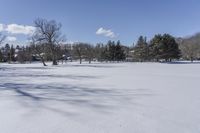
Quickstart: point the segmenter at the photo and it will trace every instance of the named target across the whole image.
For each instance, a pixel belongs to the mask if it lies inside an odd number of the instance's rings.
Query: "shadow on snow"
[[[67,114],[71,114],[75,112],[68,112],[71,108],[76,107],[75,109],[80,108],[80,109],[85,108],[98,112],[108,113],[115,108],[120,107],[126,103],[139,104],[134,102],[134,98],[150,96],[154,95],[147,89],[133,89],[129,90],[125,89],[107,88],[99,88],[94,85],[85,86],[77,84],[73,85],[65,83],[35,83],[15,83],[14,79],[15,80],[20,79],[20,77],[31,78],[43,77],[51,80],[55,78],[64,78],[80,80],[97,79],[103,78],[101,76],[79,75],[68,75],[48,74],[36,72],[30,73],[27,71],[16,71],[12,68],[13,72],[9,70],[5,70],[6,73],[0,75],[0,79],[7,79],[0,83],[0,91],[7,91],[12,92],[12,95],[7,95],[12,97],[17,98],[17,102],[20,102],[23,106],[28,107],[35,109],[34,107],[37,107],[37,109],[47,109],[58,113]],[[67,108],[59,107],[59,105],[69,107],[71,107]],[[34,70],[35,68],[29,68]],[[37,69],[41,68],[36,68]]]

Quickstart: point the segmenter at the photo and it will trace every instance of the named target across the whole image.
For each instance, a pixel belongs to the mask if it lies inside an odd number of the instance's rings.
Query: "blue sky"
[[[27,26],[33,26],[33,21],[38,17],[51,20],[52,19],[62,23],[62,33],[66,35],[66,39],[73,42],[78,41],[94,43],[101,42],[107,42],[109,39],[114,40],[121,40],[122,43],[126,45],[132,45],[140,35],[144,35],[149,39],[158,33],[169,33],[177,37],[188,36],[200,32],[200,0],[1,0],[0,9],[0,31],[3,24],[4,29],[3,33],[7,34],[13,42],[21,43],[25,42],[28,37],[28,33],[13,32],[12,26],[10,26],[11,30],[5,30],[9,25],[13,24]],[[27,30],[32,29],[29,27],[24,28]]]

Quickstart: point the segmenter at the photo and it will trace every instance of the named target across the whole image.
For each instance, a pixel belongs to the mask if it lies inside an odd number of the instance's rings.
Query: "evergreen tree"
[[[162,35],[160,34],[155,35],[154,37],[150,42],[149,50],[149,54],[151,59],[156,59],[154,60],[159,61],[161,53],[160,48],[161,44],[159,43],[162,43]]]
[[[105,47],[102,43],[98,43],[95,47],[94,50],[95,48],[94,52],[95,50],[95,55],[94,55],[97,60],[99,61],[103,61],[104,59],[103,54],[101,54],[105,51]]]
[[[15,47],[14,49],[13,45],[11,45],[10,54],[10,59],[11,61],[15,61]]]
[[[121,41],[117,41],[117,43],[116,43],[113,41],[108,41],[107,45],[105,46],[103,51],[101,53],[101,58],[106,61],[120,61],[125,60],[126,56],[123,48],[120,42]]]
[[[109,61],[110,60],[109,47],[107,44],[106,47],[105,45],[101,53],[101,60],[105,61]]]
[[[115,45],[115,50],[116,54],[115,52],[115,57],[117,61],[121,61],[125,60],[126,57],[122,46],[119,40],[118,39],[116,46]]]
[[[6,53],[4,53],[6,61],[8,61],[10,64],[10,46],[11,45],[7,44],[5,46],[5,51],[4,52]]]
[[[168,34],[164,34],[163,36],[162,51],[163,49],[162,53],[163,52],[162,58],[163,58],[167,61],[171,61],[172,59],[176,59],[180,58],[180,52],[178,44],[176,42],[174,37]]]
[[[158,61],[160,59],[164,59],[166,61],[171,61],[173,59],[178,59],[180,56],[180,51],[177,43],[176,42],[174,37],[168,34],[161,35],[159,34],[160,35],[155,35],[155,36],[151,41],[150,47],[151,55],[152,57]]]
[[[147,60],[149,55],[148,50],[148,45],[146,39],[146,37],[140,36],[135,47],[134,48],[134,58],[137,60],[142,62]]]
[[[114,61],[115,59],[115,42],[114,41],[112,42],[113,41],[108,41],[107,46],[108,44],[108,60],[110,61]]]
[[[3,55],[2,51],[0,49],[0,62],[2,62],[4,58]]]

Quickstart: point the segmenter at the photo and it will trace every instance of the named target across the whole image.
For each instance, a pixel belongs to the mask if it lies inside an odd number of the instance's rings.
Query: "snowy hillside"
[[[62,65],[43,67],[42,64],[17,64],[13,65],[5,64],[0,64],[0,132],[3,133],[199,133],[200,131],[200,64],[166,64],[152,63],[98,64],[85,64],[79,65],[76,63]]]

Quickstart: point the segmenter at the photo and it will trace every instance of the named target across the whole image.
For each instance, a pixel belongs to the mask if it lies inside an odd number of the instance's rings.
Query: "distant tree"
[[[134,61],[133,55],[134,49],[133,51],[134,47],[132,46],[124,46],[122,45],[124,52],[125,58],[124,59],[125,61],[130,62]]]
[[[97,43],[94,49],[94,53],[96,53],[94,55],[97,60],[99,61],[103,61],[104,60],[103,55],[104,54],[102,54],[105,49],[104,44],[100,43]]]
[[[19,48],[17,59],[17,61],[21,63],[25,63],[26,59],[26,51],[24,46],[20,47],[22,48]]]
[[[64,47],[62,54],[63,54],[63,58],[65,61],[65,63],[68,59],[69,60],[72,62],[73,58],[72,60],[73,47],[72,44],[65,44]]]
[[[93,59],[95,55],[95,50],[93,45],[89,44],[85,44],[86,50],[85,48],[85,53],[87,60],[88,58],[89,64],[91,64],[91,62]]]
[[[15,56],[15,49],[13,45],[11,45],[10,52],[10,61],[15,61],[15,58],[14,60]]]
[[[124,48],[121,44],[120,41],[116,41],[118,42],[116,43],[113,41],[109,40],[105,46],[102,44],[103,45],[98,45],[98,49],[100,54],[99,55],[100,61],[120,61],[125,60],[126,56],[125,53]]]
[[[162,44],[163,54],[163,58],[167,61],[171,61],[173,59],[179,59],[181,54],[178,44],[173,36],[172,36],[168,34],[164,34],[163,37],[163,43],[160,44]]]
[[[0,45],[5,41],[6,37],[6,36],[1,33],[0,34]]]
[[[0,49],[0,62],[2,62],[4,58],[2,51]]]
[[[86,47],[85,48],[85,43],[76,43],[76,45],[75,43],[73,47],[74,51],[74,55],[78,57],[79,59],[80,64],[82,64],[82,60],[85,53]]]
[[[183,43],[180,48],[181,48],[182,54],[182,56],[183,58],[188,60],[189,59],[192,63],[194,59],[195,61],[195,59],[197,55],[196,55],[198,50],[197,47],[199,46],[189,43]]]
[[[49,53],[51,54],[52,62],[53,60],[53,65],[57,65],[58,64],[57,61],[56,53],[57,49],[56,45],[57,45],[61,42],[62,42],[64,38],[63,37],[62,35],[61,37],[61,24],[56,22],[56,21],[53,20],[49,21],[45,19],[38,19],[34,21],[36,29],[34,36],[33,36],[36,41],[39,41],[43,43],[43,44],[47,44],[47,45],[49,49]]]
[[[149,51],[148,44],[146,38],[147,37],[140,36],[138,39],[136,46],[134,47],[134,51],[133,55],[134,53],[134,58],[137,60],[142,62],[147,60],[149,55]]]
[[[5,46],[4,53],[6,61],[8,61],[9,64],[11,60],[10,56],[11,58],[10,53],[10,45],[7,43]]]
[[[116,61],[121,61],[125,60],[126,57],[125,52],[123,49],[123,48],[119,40],[118,40],[116,45],[115,48],[115,57]]]
[[[109,47],[107,44],[105,47],[104,45],[101,49],[103,50],[101,50],[100,59],[102,61],[106,61],[106,62],[110,60],[110,56]]]
[[[59,44],[55,46],[55,56],[57,60],[62,60],[63,56],[64,52],[62,48],[61,44]],[[64,61],[62,61],[62,62],[63,62]]]
[[[73,47],[73,51],[74,51],[73,53],[76,59],[77,56],[80,62],[81,65],[82,61],[83,58],[89,61],[89,65],[93,59],[94,59],[96,54],[95,52],[95,48],[92,44],[79,42],[79,43],[74,44]]]
[[[33,57],[33,48],[29,46],[27,46],[25,47],[26,53],[25,51],[26,56],[25,54],[26,57],[26,60],[30,62],[31,64]]]
[[[109,56],[108,57],[109,61],[116,61],[116,54],[115,56],[116,52],[115,42],[113,41],[108,41],[108,45],[107,43],[108,47],[109,52],[108,50]]]
[[[162,41],[162,35],[160,34],[155,35],[154,37],[150,42],[149,50],[149,54],[151,59],[156,59],[154,60],[159,61],[160,57],[160,56],[162,53],[162,51],[160,49]]]
[[[180,51],[181,49],[181,54],[183,59],[190,60],[192,63],[194,59],[195,60],[200,59],[200,33],[199,33],[197,34],[196,34],[193,36],[186,38],[181,38],[177,39],[177,42],[179,43]]]
[[[18,44],[16,47],[16,50],[19,50],[20,48],[20,46]]]
[[[150,44],[150,48],[152,57],[156,59],[158,61],[160,59],[164,59],[166,61],[171,61],[172,59],[176,59],[180,58],[180,52],[179,47],[174,37],[168,34],[160,35],[161,34],[157,35],[151,40]]]
[[[31,55],[39,56],[44,66],[47,66],[45,62],[44,55],[44,54],[46,50],[46,44],[44,44],[40,41],[38,41],[33,38],[32,38],[30,46],[30,49],[33,49],[31,51]]]

